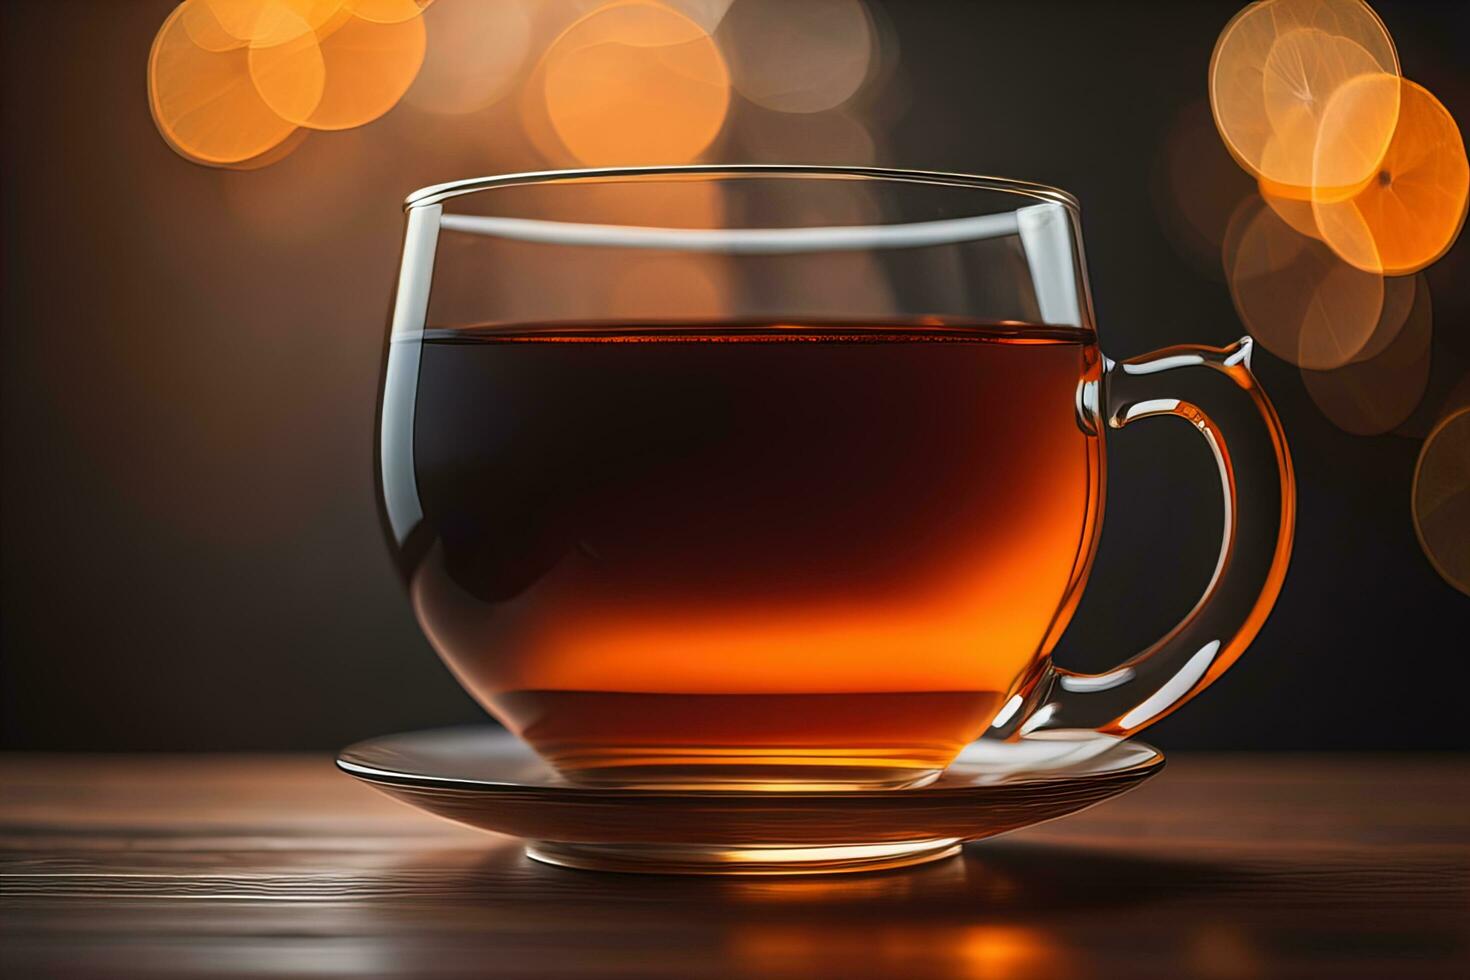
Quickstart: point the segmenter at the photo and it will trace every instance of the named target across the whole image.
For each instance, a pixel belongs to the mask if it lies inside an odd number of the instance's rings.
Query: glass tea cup
[[[833,790],[914,787],[935,778],[970,741],[1076,728],[1127,736],[1166,715],[1220,676],[1255,637],[1280,589],[1290,553],[1295,502],[1291,466],[1279,420],[1250,371],[1250,339],[1223,348],[1179,346],[1116,363],[1098,349],[1074,198],[1042,185],[962,175],[840,167],[686,166],[511,175],[433,186],[412,194],[380,395],[377,486],[390,545],[425,635],[466,690],[570,780],[593,785],[731,790]],[[1107,433],[1154,416],[1180,418],[1198,432],[1216,462],[1224,499],[1223,538],[1213,577],[1194,609],[1160,641],[1104,674],[1071,673],[1050,659],[1087,582],[1102,522]],[[1180,378],[1205,373],[1228,380],[1204,408],[1180,397]]]

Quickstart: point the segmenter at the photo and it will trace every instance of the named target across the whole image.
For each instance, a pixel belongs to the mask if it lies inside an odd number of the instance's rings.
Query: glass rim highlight
[[[1081,217],[1079,200],[1066,191],[1048,185],[1014,179],[952,172],[849,166],[762,164],[690,164],[568,169],[526,172],[470,178],[427,186],[410,193],[403,204],[406,212],[445,203],[452,199],[489,190],[538,184],[630,182],[646,178],[706,177],[732,179],[771,178],[813,178],[863,180],[953,187],[1010,194],[1037,203],[1063,205],[1075,219]],[[898,227],[905,223],[886,225],[854,225],[846,227]],[[548,220],[546,224],[562,223]]]

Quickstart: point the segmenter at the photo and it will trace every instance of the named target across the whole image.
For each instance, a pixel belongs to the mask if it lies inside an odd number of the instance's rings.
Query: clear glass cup
[[[1250,339],[1222,348],[1180,346],[1116,363],[1098,350],[1075,199],[1051,187],[964,175],[838,167],[686,166],[511,175],[432,186],[412,195],[379,401],[378,480],[387,538],[426,636],[467,691],[571,780],[605,786],[770,790],[901,788],[931,781],[969,741],[1079,728],[1126,736],[1165,716],[1221,675],[1255,637],[1279,591],[1290,554],[1295,501],[1291,466],[1279,420],[1250,371]],[[1050,658],[1087,582],[1102,520],[1107,432],[1149,417],[1181,418],[1198,432],[1218,465],[1225,513],[1220,555],[1206,592],[1185,619],[1154,645],[1101,675],[1068,672]],[[1180,396],[1189,377],[1224,377],[1204,408]]]

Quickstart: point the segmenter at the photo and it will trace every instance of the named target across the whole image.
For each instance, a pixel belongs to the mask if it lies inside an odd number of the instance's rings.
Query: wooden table
[[[1452,756],[1184,756],[1142,789],[1083,814],[967,849],[963,857],[906,871],[806,879],[692,879],[607,875],[536,866],[511,841],[457,827],[403,807],[335,772],[326,757],[113,757],[13,756],[0,761],[0,973],[6,977],[397,976],[664,977],[1264,977],[1393,978],[1470,976],[1470,759]]]

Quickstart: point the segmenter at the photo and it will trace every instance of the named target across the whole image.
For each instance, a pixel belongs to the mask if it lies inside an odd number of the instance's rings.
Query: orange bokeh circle
[[[1237,312],[1253,336],[1274,354],[1302,368],[1321,371],[1331,370],[1351,362],[1371,342],[1385,303],[1383,277],[1348,266],[1320,242],[1297,233],[1259,198],[1248,199],[1233,217],[1222,249],[1225,274]]]
[[[340,14],[344,0],[190,0],[207,6],[215,22],[224,33],[248,44],[274,45],[286,42],[306,31],[315,31]]]
[[[252,45],[249,55],[250,75],[265,102],[279,115],[295,124],[318,130],[341,130],[366,124],[388,112],[411,86],[424,60],[427,36],[421,17],[390,23],[377,23],[343,11],[316,30],[303,32],[283,43],[266,46]]]
[[[1360,0],[1266,0],[1246,7],[1223,29],[1213,53],[1209,70],[1209,91],[1216,125],[1231,155],[1254,176],[1299,187],[1313,186],[1313,169],[1322,112],[1334,91],[1362,73],[1398,73],[1398,58],[1389,34],[1376,14]],[[1344,197],[1372,174],[1372,164],[1356,169],[1344,164],[1322,172],[1331,182],[1315,184],[1318,193]],[[1385,145],[1394,125],[1391,117],[1358,134],[1360,142]]]
[[[212,166],[236,165],[264,155],[288,139],[297,127],[274,112],[251,83],[246,47],[214,52],[198,46],[183,22],[189,4],[175,8],[160,28],[150,51],[147,70],[150,110],[158,130],[170,146],[187,159]]]
[[[1382,106],[1392,101],[1397,105],[1397,125],[1386,151],[1376,162],[1376,174],[1358,193],[1344,201],[1316,200],[1313,204],[1315,222],[1323,238],[1343,260],[1360,269],[1391,275],[1405,275],[1420,270],[1440,257],[1453,243],[1464,223],[1470,187],[1470,170],[1463,140],[1453,117],[1435,97],[1416,82],[1381,73],[1353,79],[1334,96],[1323,117],[1322,142],[1350,146],[1363,118],[1381,115]]]
[[[1373,338],[1354,361],[1335,370],[1323,372],[1305,370],[1301,372],[1305,388],[1322,413],[1340,429],[1356,435],[1375,435],[1392,431],[1410,417],[1423,398],[1428,385],[1431,365],[1432,316],[1429,288],[1421,276],[1388,280],[1384,309]]]
[[[207,0],[186,0],[179,7],[181,20],[184,28],[195,45],[204,50],[214,52],[222,52],[244,47],[249,41],[236,36],[225,29],[214,12]]]
[[[1413,479],[1412,502],[1414,524],[1422,549],[1442,578],[1460,591],[1470,595],[1470,408],[1461,408],[1442,419],[1430,434],[1420,452]]]
[[[688,162],[708,148],[725,123],[730,101],[730,79],[723,57],[709,34],[688,16],[650,0],[629,0],[602,7],[572,23],[553,43],[536,71],[547,121],[562,145],[580,162],[596,165]]]
[[[417,17],[427,7],[431,4],[433,0],[343,0],[344,7],[354,15],[362,19],[378,23],[397,23]],[[494,4],[499,4],[504,0],[494,0]]]
[[[1295,193],[1299,189],[1261,179],[1258,183],[1258,190],[1262,199],[1279,218],[1299,234],[1315,239],[1320,239],[1320,234],[1316,227],[1314,213],[1310,199],[1304,199]]]

